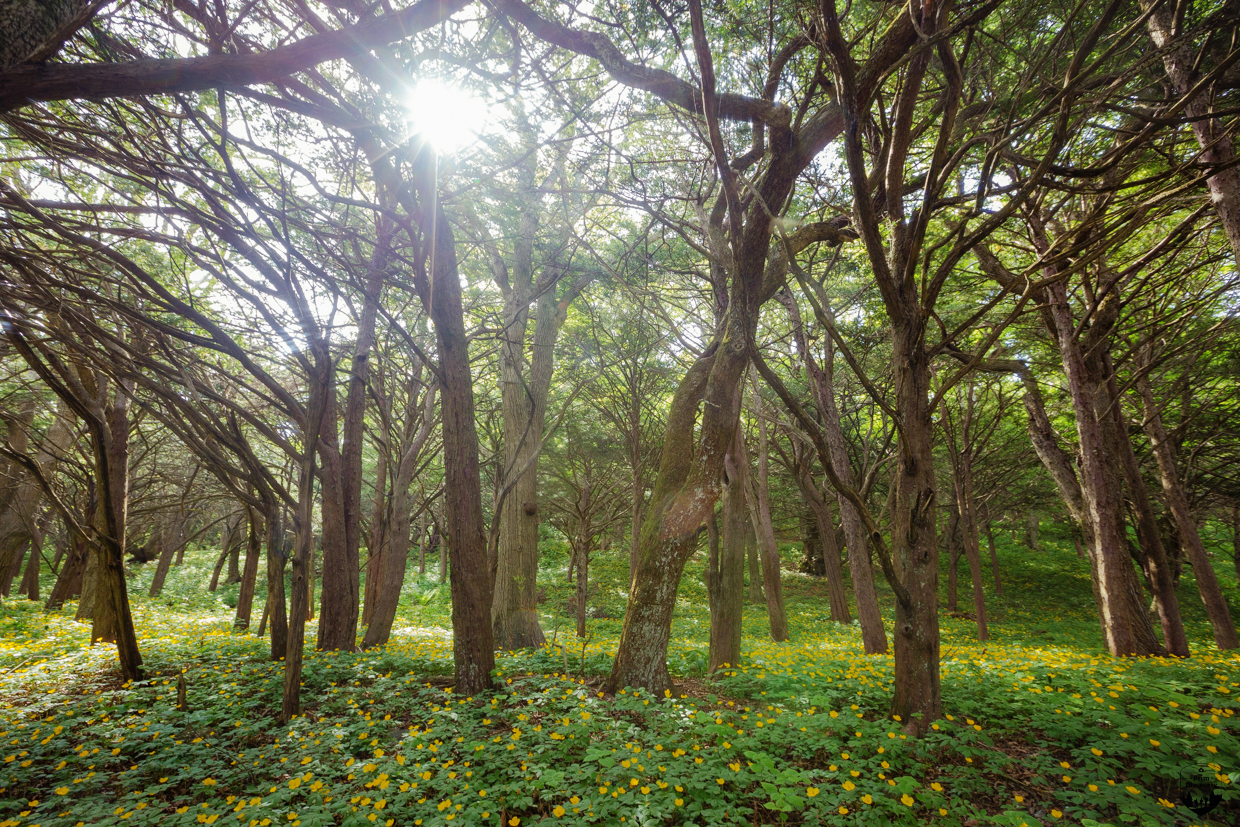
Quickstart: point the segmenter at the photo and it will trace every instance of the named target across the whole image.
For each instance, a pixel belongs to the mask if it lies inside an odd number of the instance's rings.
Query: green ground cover
[[[549,536],[542,573],[544,622],[556,644],[536,653],[500,656],[497,694],[460,698],[452,692],[447,589],[411,574],[391,645],[378,652],[306,654],[303,696],[306,714],[282,729],[274,724],[280,694],[281,666],[267,661],[264,640],[230,631],[235,587],[205,592],[214,551],[191,552],[156,601],[144,597],[152,567],[135,570],[130,589],[149,680],[125,685],[114,678],[114,649],[84,646],[88,627],[72,621],[73,605],[51,616],[25,601],[5,601],[0,629],[0,825],[297,825],[768,824],[1181,824],[1240,824],[1240,656],[1216,653],[1188,571],[1180,589],[1194,655],[1188,662],[1110,659],[1101,644],[1085,565],[1063,540],[1034,553],[1000,540],[1005,596],[989,593],[992,641],[978,645],[969,619],[943,616],[943,692],[947,716],[922,740],[906,739],[885,715],[891,683],[891,658],[862,656],[859,629],[828,622],[824,584],[784,572],[792,637],[786,645],[769,643],[764,607],[746,606],[744,664],[719,681],[704,678],[708,614],[699,561],[690,566],[680,591],[670,660],[680,691],[662,699],[630,691],[604,698],[597,690],[615,647],[624,603],[624,561],[598,556],[591,604],[600,610],[584,646],[572,632],[564,548]],[[1204,820],[1186,805],[1190,792],[1219,802]],[[190,711],[176,710],[176,681],[184,673]],[[1224,584],[1235,581],[1218,555]]]

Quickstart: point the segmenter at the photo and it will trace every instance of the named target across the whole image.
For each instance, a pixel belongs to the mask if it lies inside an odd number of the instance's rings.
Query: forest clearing
[[[1229,0],[0,0],[0,825],[523,825],[910,824],[1109,827],[1240,824],[1240,633],[1240,4]]]

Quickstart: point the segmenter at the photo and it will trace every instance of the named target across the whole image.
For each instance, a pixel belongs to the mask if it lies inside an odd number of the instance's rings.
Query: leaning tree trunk
[[[92,615],[91,641],[116,642],[122,675],[129,681],[142,678],[141,659],[128,598],[123,559],[128,511],[129,475],[129,401],[126,389],[117,387],[110,404],[89,422],[100,501],[94,555],[97,560],[95,583],[96,595]]]
[[[1136,385],[1143,403],[1145,430],[1150,440],[1159,470],[1162,487],[1182,544],[1192,565],[1200,596],[1211,624],[1216,645],[1221,650],[1230,650],[1240,646],[1234,621],[1212,564],[1205,550],[1196,522],[1193,518],[1176,463],[1173,447],[1162,421],[1160,412],[1153,395],[1148,373],[1142,371]],[[1236,563],[1240,572],[1240,562]]]
[[[835,492],[839,509],[865,654],[882,654],[888,652],[888,643],[875,589],[869,537],[857,507],[840,492]],[[831,469],[842,484],[850,488],[856,488],[847,445],[835,396],[834,377],[835,348],[829,336],[823,363],[819,366],[803,336],[800,309],[791,291],[783,291],[778,298],[788,310],[797,336],[798,347],[812,381],[821,420],[822,437],[828,449]],[[819,307],[826,323],[833,323],[834,318],[824,293],[818,293]]]
[[[609,692],[626,687],[641,687],[660,696],[672,686],[666,658],[677,589],[686,563],[695,549],[698,528],[713,510],[721,492],[725,458],[733,441],[736,423],[732,404],[748,361],[746,323],[734,301],[722,343],[705,351],[687,372],[674,395],[668,411],[658,473],[643,523],[637,574],[630,595],[615,661],[606,685]],[[699,405],[703,407],[699,427],[695,429]]]
[[[161,593],[173,560],[180,543],[180,538],[183,531],[183,516],[179,515],[174,521],[174,526],[171,526],[160,535],[160,549],[156,567],[148,593],[148,597],[158,597]]]
[[[1111,420],[1103,430],[1107,438],[1114,446],[1112,456],[1117,458],[1122,468],[1134,515],[1141,552],[1141,563],[1150,587],[1163,632],[1164,645],[1168,655],[1185,658],[1190,656],[1187,638],[1182,620],[1175,588],[1174,570],[1167,556],[1160,532],[1128,433],[1128,426],[1120,411],[1113,371],[1108,370],[1110,387],[1108,395],[1112,401],[1109,413]]]
[[[1210,95],[1215,83],[1197,91],[1185,104],[1182,114],[1191,129],[1201,151],[1195,162],[1205,169],[1214,170],[1206,180],[1211,202],[1230,243],[1236,262],[1240,265],[1240,168],[1236,162],[1233,131],[1212,108]],[[1160,3],[1155,0],[1140,0],[1141,9],[1147,13],[1146,26],[1151,39],[1161,52],[1164,69],[1174,88],[1175,97],[1188,94],[1202,80],[1198,66],[1198,44],[1185,38],[1177,25],[1177,5]]]
[[[811,476],[806,472],[799,475],[798,482],[803,500],[808,507],[821,545],[824,574],[828,587],[828,601],[832,622],[851,624],[851,619],[839,550],[836,544],[836,536],[827,500],[817,488]]]

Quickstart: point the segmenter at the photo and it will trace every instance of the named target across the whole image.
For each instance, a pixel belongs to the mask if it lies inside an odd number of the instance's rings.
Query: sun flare
[[[420,134],[439,151],[449,153],[461,150],[476,140],[487,119],[488,109],[486,102],[468,91],[438,79],[423,79],[418,82],[410,95],[408,102],[411,131]]]

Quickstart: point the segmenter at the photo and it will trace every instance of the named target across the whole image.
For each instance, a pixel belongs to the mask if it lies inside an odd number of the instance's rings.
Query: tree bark
[[[1236,154],[1231,129],[1214,113],[1210,98],[1210,88],[1205,88],[1192,97],[1183,108],[1182,116],[1189,125],[1201,150],[1196,162],[1204,167],[1218,169],[1206,181],[1212,204],[1231,246],[1236,262],[1240,265],[1240,168],[1236,164]],[[1146,25],[1150,38],[1162,53],[1164,69],[1173,86],[1176,97],[1187,94],[1202,77],[1198,69],[1196,45],[1183,37],[1176,24],[1176,6],[1149,0],[1140,0],[1141,9],[1147,13]]]
[[[1203,543],[1180,478],[1173,447],[1163,424],[1160,412],[1154,397],[1148,373],[1142,370],[1136,386],[1143,403],[1145,431],[1150,440],[1159,471],[1163,490],[1182,543],[1193,569],[1199,593],[1212,627],[1216,646],[1223,651],[1240,647],[1236,629],[1229,607]],[[1144,361],[1148,364],[1148,352]]]
[[[835,395],[835,348],[829,336],[823,363],[819,366],[802,333],[803,327],[799,306],[791,292],[786,290],[779,293],[779,300],[788,310],[797,337],[798,347],[812,382],[821,419],[822,437],[828,448],[833,471],[844,486],[856,488],[850,456]],[[865,654],[882,654],[888,652],[888,643],[877,599],[871,557],[870,541],[861,516],[854,504],[838,490],[835,494],[840,514]],[[834,317],[824,294],[818,293],[819,306],[827,321],[833,323]]]
[[[1080,458],[1082,499],[1092,532],[1091,563],[1095,567],[1096,591],[1104,636],[1109,652],[1116,656],[1162,655],[1164,651],[1154,635],[1145,612],[1140,587],[1127,551],[1125,530],[1120,518],[1119,483],[1113,461],[1109,456],[1100,428],[1097,411],[1109,405],[1109,395],[1100,384],[1101,377],[1090,377],[1071,313],[1066,287],[1057,280],[1046,288],[1047,304],[1054,326],[1053,332],[1064,367],[1076,422],[1081,454]]]
[[[395,620],[406,572],[411,538],[412,510],[410,488],[417,463],[434,426],[435,386],[427,389],[421,405],[421,416],[415,418],[413,412],[417,410],[417,390],[421,383],[421,371],[417,370],[410,383],[406,407],[405,433],[401,443],[387,514],[383,519],[390,529],[384,533],[385,545],[380,551],[383,568],[375,590],[375,608],[362,642],[363,649],[386,644]],[[416,423],[418,431],[412,431]]]
[[[158,597],[163,588],[173,560],[177,552],[184,544],[185,518],[183,513],[178,512],[171,524],[160,535],[160,549],[155,572],[148,593],[148,597]]]
[[[1107,439],[1115,446],[1111,456],[1119,458],[1135,521],[1141,551],[1140,560],[1153,596],[1163,633],[1164,646],[1168,655],[1187,658],[1190,654],[1175,589],[1174,572],[1167,557],[1158,526],[1128,433],[1128,427],[1119,408],[1113,371],[1108,369],[1111,401],[1111,422],[1103,429]]]
[[[761,566],[758,558],[757,541],[756,533],[751,522],[745,517],[744,538],[745,553],[748,569],[748,602],[758,604],[765,604],[766,600],[762,585]]]
[[[41,538],[32,539],[28,560],[26,564],[24,574],[19,587],[20,593],[24,594],[28,600],[39,601],[40,582],[41,552]]]
[[[982,510],[982,521],[987,539],[990,563],[992,568],[992,574],[996,596],[1003,597],[1003,590],[1000,569],[997,557],[996,547],[990,513],[988,505],[983,501]]]
[[[241,577],[234,623],[234,629],[245,630],[249,628],[252,616],[253,599],[255,593],[259,561],[262,555],[262,541],[263,531],[262,518],[256,508],[246,505],[247,542],[244,569]]]
[[[267,596],[265,613],[270,623],[271,661],[281,661],[286,657],[289,637],[289,617],[286,603],[285,572],[288,560],[282,516],[282,507],[273,499],[266,503],[265,521],[267,532],[266,568]]]
[[[892,557],[894,572],[908,597],[896,600],[894,638],[895,684],[891,712],[902,720],[909,731],[918,734],[943,715],[939,666],[938,571],[936,499],[932,449],[933,435],[930,406],[930,363],[923,343],[925,332],[920,311],[910,306],[893,326],[894,393],[903,424],[896,450],[898,456],[891,519]]]
[[[711,574],[711,623],[708,656],[708,672],[712,674],[721,669],[739,667],[743,629],[743,588],[746,529],[751,525],[748,519],[746,500],[748,465],[743,446],[743,435],[738,425],[724,466],[726,477],[722,498],[723,525],[720,540],[720,549]]]
[[[388,505],[385,498],[389,473],[387,460],[390,444],[380,450],[376,468],[374,494],[372,505],[370,525],[370,534],[367,544],[366,573],[362,607],[361,624],[368,627],[373,620],[375,605],[378,598],[383,569],[383,556],[387,543],[387,538],[390,528],[386,523]]]
[[[454,239],[446,218],[434,195],[423,190],[421,197],[425,205],[436,204],[435,209],[425,211],[435,226],[422,228],[433,247],[432,278],[434,296],[427,296],[429,313],[435,325],[440,360],[443,455],[445,474],[445,513],[451,566],[449,571],[452,599],[456,692],[467,697],[491,688],[495,649],[490,613],[493,584],[487,558],[487,546],[481,506],[481,483],[473,390]]]
[[[12,557],[10,565],[0,575],[0,596],[6,597],[10,596],[12,583],[22,571],[23,564],[26,560],[27,553],[30,551],[30,541],[27,539],[26,546],[21,549]]]
[[[959,540],[959,523],[958,508],[954,502],[950,507],[948,522],[945,538],[949,560],[948,571],[947,606],[950,613],[955,614],[959,612],[958,597],[958,560],[963,549]]]
[[[812,477],[802,465],[802,471],[797,480],[803,499],[809,510],[809,518],[813,520],[822,552],[823,574],[828,584],[828,603],[833,622],[848,624],[852,622],[843,575],[839,549],[836,545],[836,536],[828,502],[816,486]]]
[[[165,94],[273,82],[327,61],[345,58],[407,37],[444,20],[466,6],[465,0],[422,0],[396,12],[372,17],[365,21],[333,31],[315,34],[262,53],[222,54],[180,59],[142,59],[100,64],[42,63],[16,66],[0,74],[0,113],[38,102],[87,98],[97,99]]]
[[[973,487],[974,403],[974,385],[969,381],[964,390],[965,400],[958,417],[959,433],[954,433],[944,399],[943,418],[947,435],[947,445],[952,467],[953,491],[964,553],[969,565],[978,640],[984,642],[988,640],[988,628],[981,565],[979,529]]]
[[[320,650],[352,651],[356,648],[360,603],[360,524],[358,520],[360,507],[360,469],[350,469],[340,445],[337,421],[339,414],[335,368],[328,354],[315,367],[323,376],[315,380],[326,384],[325,414],[318,442],[320,468],[321,562],[322,568],[319,603],[319,621],[316,648]],[[306,572],[308,590],[307,619],[312,619],[316,555],[311,545]],[[350,476],[352,470],[357,470],[358,476]],[[356,442],[353,450],[361,451]]]
[[[322,398],[332,384],[320,377],[312,386],[312,398],[308,407],[307,418],[313,424],[307,425],[305,454],[300,462],[297,512],[294,524],[295,548],[292,560],[292,582],[290,610],[284,659],[282,703],[279,724],[286,727],[292,719],[301,712],[300,688],[304,654],[306,617],[310,601],[309,584],[314,537],[312,518],[315,445],[318,441],[318,429],[326,406]],[[321,354],[327,350],[327,344],[321,341],[314,344]]]
[[[777,642],[786,642],[789,633],[782,589],[782,568],[778,548],[774,534],[769,497],[769,448],[768,433],[761,398],[757,391],[755,374],[754,402],[759,436],[758,467],[756,478],[751,480],[756,494],[749,502],[751,517],[757,531],[764,586],[766,596],[771,639]],[[748,457],[742,454],[744,462],[748,463]]]

